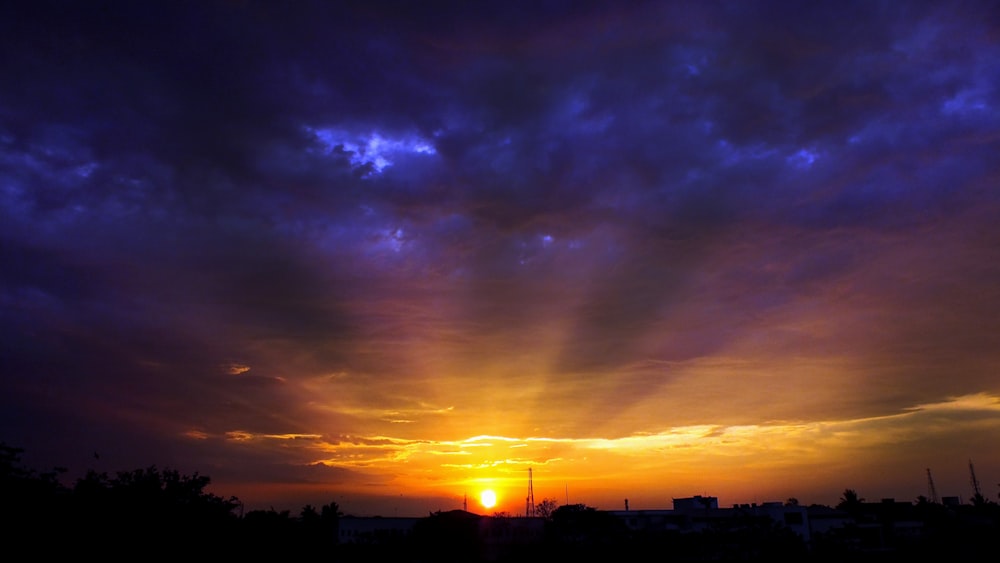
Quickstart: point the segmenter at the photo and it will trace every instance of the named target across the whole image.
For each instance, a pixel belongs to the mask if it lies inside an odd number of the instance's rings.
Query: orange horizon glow
[[[480,492],[480,505],[488,511],[524,515],[528,481],[528,467],[533,467],[535,503],[548,498],[559,504],[578,503],[618,510],[628,497],[633,508],[667,508],[672,499],[700,494],[720,497],[725,502],[781,501],[794,496],[807,503],[833,504],[845,488],[860,488],[856,477],[841,472],[850,461],[862,457],[886,467],[886,486],[910,472],[909,481],[918,483],[914,497],[919,493],[926,460],[894,459],[899,448],[923,442],[944,449],[952,435],[978,429],[988,436],[996,433],[1000,397],[978,394],[904,409],[891,415],[853,419],[737,425],[697,425],[609,438],[586,437],[568,438],[476,435],[462,440],[435,441],[374,436],[333,443],[314,436],[291,439],[315,455],[314,465],[362,472],[376,479],[367,483],[329,483],[330,487],[355,494],[378,495],[380,489],[398,490],[407,497],[451,498],[453,508],[461,508],[463,492],[472,488]],[[235,432],[228,439],[231,443],[257,447],[290,438]],[[964,463],[952,468],[937,464],[940,483],[952,475],[961,479]],[[488,490],[496,493],[495,505],[488,506],[482,494]],[[889,495],[892,490],[870,492],[879,496]]]

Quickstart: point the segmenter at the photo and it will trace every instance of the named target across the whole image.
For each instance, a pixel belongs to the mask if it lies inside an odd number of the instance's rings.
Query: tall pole
[[[531,517],[535,516],[535,505],[533,491],[532,470],[529,466],[528,471],[528,494],[526,500],[526,516]]]

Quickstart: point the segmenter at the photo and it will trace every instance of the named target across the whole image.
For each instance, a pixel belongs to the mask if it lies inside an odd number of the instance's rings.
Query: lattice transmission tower
[[[935,485],[932,477],[930,468],[926,469],[928,484],[929,500],[934,503],[938,503],[938,497]]]
[[[971,459],[969,460],[970,482],[974,491],[974,499],[977,503],[983,500],[980,484],[977,478],[975,473],[973,464]]]

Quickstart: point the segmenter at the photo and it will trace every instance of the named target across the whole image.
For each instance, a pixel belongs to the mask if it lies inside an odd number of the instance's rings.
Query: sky
[[[920,495],[971,497],[973,471],[989,499],[1000,494],[1000,7],[994,2],[590,2],[212,1],[3,2],[0,14],[0,441],[24,449],[23,462],[41,470],[64,466],[65,478],[153,466],[211,477],[211,492],[240,498],[246,509],[292,510],[334,502],[348,515],[421,516],[440,509],[525,514],[529,481],[535,498],[615,510],[671,508],[673,497],[716,496],[721,504],[796,500],[834,506],[848,487],[866,499],[915,500]],[[484,489],[496,491],[497,507],[478,506]]]

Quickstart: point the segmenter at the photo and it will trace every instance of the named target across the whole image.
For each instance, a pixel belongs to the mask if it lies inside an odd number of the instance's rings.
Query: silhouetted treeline
[[[0,444],[0,507],[6,527],[7,549],[22,548],[34,558],[60,557],[140,560],[152,556],[245,556],[254,558],[273,553],[278,557],[330,553],[336,542],[338,506],[333,502],[318,509],[307,505],[298,516],[272,510],[241,513],[242,505],[237,497],[224,498],[206,491],[211,478],[200,475],[182,475],[178,471],[153,467],[119,472],[113,475],[91,471],[71,485],[65,485],[58,479],[65,471],[57,468],[49,472],[39,472],[21,464],[22,449]]]
[[[699,511],[687,521],[680,515],[671,526],[630,527],[621,515],[580,504],[558,506],[543,519],[526,519],[501,514],[482,516],[459,510],[433,513],[412,521],[412,527],[345,537],[341,526],[346,520],[335,502],[317,508],[307,504],[300,512],[261,510],[243,512],[239,499],[221,497],[206,491],[210,478],[153,467],[108,474],[91,471],[70,486],[59,481],[64,469],[39,472],[21,464],[22,450],[0,443],[0,509],[7,552],[33,559],[58,558],[120,560],[187,557],[227,557],[253,561],[316,558],[323,561],[468,562],[595,560],[618,561],[629,559],[674,562],[735,561],[863,562],[936,557],[946,560],[969,560],[995,551],[1000,532],[1000,505],[979,495],[971,505],[948,506],[919,497],[916,503],[891,501],[866,502],[849,488],[836,508],[814,505],[802,508],[811,521],[834,518],[838,525],[814,529],[807,539],[773,517],[746,510]],[[796,500],[785,504],[801,514]],[[366,519],[377,530],[379,519]]]

